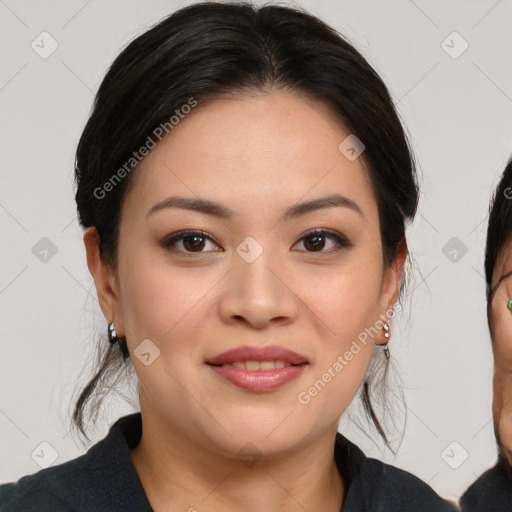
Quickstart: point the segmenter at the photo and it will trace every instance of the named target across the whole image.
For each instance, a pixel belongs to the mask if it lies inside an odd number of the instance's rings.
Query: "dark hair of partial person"
[[[99,236],[100,253],[106,263],[116,268],[121,201],[136,171],[131,172],[109,192],[106,199],[97,199],[94,194],[132,155],[133,151],[141,147],[156,127],[168,121],[171,115],[192,97],[200,103],[224,94],[239,94],[277,90],[292,91],[309,100],[317,100],[328,106],[349,133],[354,135],[366,145],[361,157],[368,173],[378,207],[384,269],[393,262],[405,238],[405,225],[416,213],[419,194],[415,161],[409,142],[389,92],[380,77],[358,50],[333,28],[300,8],[271,4],[258,7],[249,2],[203,2],[184,7],[164,19],[128,44],[112,63],[97,92],[92,111],[79,141],[75,163],[76,199],[79,221],[83,228],[96,226]],[[107,332],[98,346],[97,372],[78,397],[73,414],[73,425],[87,438],[84,426],[86,403],[97,416],[101,399],[118,379],[125,363],[116,345],[106,342]],[[382,396],[389,365],[379,349],[378,364],[372,364],[361,388],[362,404],[367,417],[389,448],[388,439],[372,401],[372,387]],[[406,275],[404,271],[399,294],[399,301],[403,293]],[[408,248],[406,266],[411,263]]]
[[[511,155],[490,202],[485,253],[485,269],[488,323],[492,334],[492,321],[491,308],[492,300],[499,285],[499,281],[493,288],[492,283],[493,275],[496,262],[502,250],[512,238],[512,157]],[[500,281],[508,276],[504,275],[500,277]]]

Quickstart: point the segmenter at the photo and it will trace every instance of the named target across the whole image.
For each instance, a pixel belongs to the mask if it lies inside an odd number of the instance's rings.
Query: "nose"
[[[286,273],[283,266],[276,265],[276,255],[264,250],[257,259],[249,263],[242,258],[235,257],[234,267],[227,279],[227,285],[222,293],[220,304],[220,313],[224,322],[230,323],[241,322],[247,322],[250,326],[260,329],[266,326],[270,322],[284,324],[293,322],[297,317],[299,309],[300,300],[293,290],[292,280]]]

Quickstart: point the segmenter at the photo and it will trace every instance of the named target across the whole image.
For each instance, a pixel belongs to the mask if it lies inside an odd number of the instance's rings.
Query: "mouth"
[[[306,357],[296,352],[281,346],[273,345],[271,346],[263,347],[241,346],[224,352],[206,360],[206,363],[214,366],[229,365],[249,371],[279,369],[284,367],[310,364]]]
[[[278,370],[284,368],[295,366],[301,366],[309,364],[309,363],[292,364],[286,361],[280,360],[259,361],[251,360],[245,361],[236,361],[232,363],[215,364],[207,363],[211,366],[218,367],[231,367],[253,372],[258,371]]]
[[[251,361],[241,362],[239,366],[228,364],[216,365],[210,364],[209,366],[218,377],[240,389],[254,393],[273,391],[298,378],[310,363],[295,364],[276,368],[273,361],[263,362],[264,366],[266,362],[273,365],[274,369],[263,369],[258,362]],[[258,365],[257,369],[248,370],[246,366],[250,366],[254,363]]]
[[[237,387],[249,392],[266,392],[275,390],[299,377],[310,363],[304,356],[281,346],[259,347],[253,347],[245,346],[232,349],[206,361],[207,365],[222,379]]]

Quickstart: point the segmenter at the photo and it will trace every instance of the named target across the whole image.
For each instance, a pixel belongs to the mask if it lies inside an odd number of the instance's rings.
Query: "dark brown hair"
[[[226,3],[206,2],[189,5],[175,12],[132,41],[116,58],[99,87],[91,114],[80,139],[76,155],[75,175],[77,184],[76,199],[80,224],[85,228],[95,226],[98,230],[102,258],[111,266],[116,267],[121,204],[134,171],[126,175],[108,194],[107,199],[99,199],[97,191],[131,158],[134,151],[143,145],[158,126],[168,121],[173,113],[192,98],[200,103],[225,93],[240,93],[257,90],[285,89],[322,102],[329,106],[346,129],[366,145],[362,157],[368,172],[378,207],[384,266],[392,264],[405,237],[405,221],[414,217],[419,199],[414,160],[405,133],[385,84],[364,57],[339,33],[317,18],[300,9],[275,5],[255,6],[247,2]],[[78,398],[73,415],[74,425],[86,436],[83,423],[85,405],[93,396],[97,386],[106,382],[123,367],[119,350],[102,339],[98,371]],[[374,382],[369,374],[361,390],[365,411],[387,444],[387,438],[372,406],[369,383]],[[101,399],[94,402],[93,409],[97,412]]]

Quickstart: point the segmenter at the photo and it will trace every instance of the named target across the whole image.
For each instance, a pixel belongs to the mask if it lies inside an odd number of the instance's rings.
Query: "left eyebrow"
[[[231,209],[207,199],[197,198],[189,198],[176,196],[172,196],[159,202],[150,208],[147,212],[146,217],[157,211],[168,208],[178,208],[196,211],[206,214],[226,219],[232,217],[234,213]],[[284,220],[286,220],[310,213],[314,211],[331,207],[345,207],[351,209],[356,212],[364,218],[365,217],[360,207],[351,199],[338,194],[332,195],[296,204],[287,209],[284,215]]]
[[[332,207],[345,207],[351,209],[356,212],[364,218],[366,218],[359,206],[352,200],[344,196],[337,194],[332,195],[297,204],[289,208],[285,213],[284,220],[297,217],[317,210]]]

